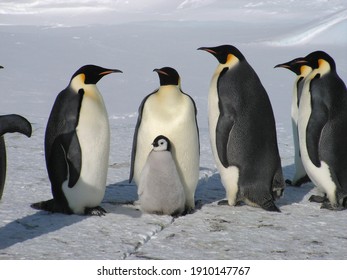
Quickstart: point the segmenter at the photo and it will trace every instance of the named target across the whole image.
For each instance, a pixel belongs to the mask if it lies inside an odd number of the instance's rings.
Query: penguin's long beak
[[[116,69],[107,69],[107,70],[100,73],[99,72],[99,76],[103,76],[113,73],[124,73],[120,70]]]
[[[290,69],[290,66],[286,63],[282,63],[284,64],[279,64],[273,67],[276,68],[285,68]]]
[[[278,68],[280,67],[290,69],[292,69],[290,68],[294,66],[292,65],[301,64],[306,64],[309,62],[306,59],[302,58],[299,58],[295,59],[291,61],[284,63],[279,64],[275,66],[274,67],[274,68]]]
[[[196,50],[203,50],[215,55],[218,53],[211,48],[207,47],[201,47]]]
[[[157,68],[153,70],[153,72],[157,72],[158,74],[162,74],[168,76],[169,76],[169,74],[160,69],[157,69]]]

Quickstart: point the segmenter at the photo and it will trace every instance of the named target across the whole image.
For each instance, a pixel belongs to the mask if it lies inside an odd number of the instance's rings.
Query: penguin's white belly
[[[294,156],[295,166],[295,174],[292,181],[294,184],[300,179],[306,175],[306,172],[303,165],[300,152],[299,138],[298,131],[298,110],[297,101],[298,103],[297,96],[297,81],[296,79],[294,86],[292,101],[291,111],[292,125],[293,139],[295,152]]]
[[[336,203],[335,192],[336,186],[331,177],[331,173],[328,165],[324,161],[320,161],[321,165],[320,167],[315,166],[310,159],[309,156],[306,143],[306,130],[309,120],[311,113],[311,106],[310,93],[302,91],[303,93],[300,102],[298,123],[299,133],[299,137],[301,156],[303,164],[308,175],[312,182],[317,186],[319,190],[327,194],[328,198],[332,204]]]
[[[136,158],[134,172],[134,179],[136,184],[139,185],[140,175],[151,149],[151,144],[158,135],[164,135],[170,139],[172,146],[172,156],[177,165],[177,169],[186,192],[187,206],[193,208],[195,203],[194,196],[199,177],[199,145],[198,132],[196,124],[193,105],[181,104],[178,106],[173,106],[170,108],[162,108],[162,110],[147,108],[142,112],[142,118],[141,125],[138,132]],[[184,110],[181,108],[188,108],[188,110]]]
[[[237,196],[238,188],[239,171],[238,167],[234,166],[224,167],[219,158],[216,145],[216,129],[220,113],[219,112],[219,100],[217,90],[217,76],[213,76],[211,84],[208,99],[208,105],[209,127],[210,139],[212,150],[218,170],[220,173],[222,183],[226,191],[227,200],[229,205],[235,205]]]
[[[76,213],[83,213],[86,207],[95,207],[99,205],[103,199],[106,187],[106,180],[108,167],[110,143],[110,135],[108,117],[102,98],[99,100],[92,99],[87,96],[84,96],[82,103],[78,125],[76,129],[82,155],[82,165],[79,179],[76,184],[71,188],[67,187],[68,180],[63,183],[63,190],[71,209]]]

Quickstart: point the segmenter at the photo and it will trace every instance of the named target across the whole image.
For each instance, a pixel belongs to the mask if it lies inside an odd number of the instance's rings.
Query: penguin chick
[[[169,139],[161,134],[155,138],[152,144],[153,148],[149,154],[140,176],[138,191],[140,207],[143,212],[176,216],[182,214],[185,208],[185,192],[178,173],[176,165],[171,153],[171,145]]]

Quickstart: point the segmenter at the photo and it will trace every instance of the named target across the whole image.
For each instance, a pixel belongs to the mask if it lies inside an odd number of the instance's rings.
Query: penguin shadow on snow
[[[18,243],[21,243],[44,235],[61,229],[62,228],[78,223],[87,218],[92,218],[91,216],[73,215],[68,215],[57,213],[51,213],[44,211],[39,211],[34,214],[15,220],[5,225],[4,227],[0,228],[1,235],[0,238],[0,250],[2,250],[14,245]],[[2,254],[0,251],[0,260]],[[95,218],[100,218],[98,217],[92,217]]]
[[[102,203],[108,213],[106,215],[111,213],[115,214],[119,214],[126,215],[133,218],[137,218],[141,217],[142,213],[136,205],[135,203],[138,199],[137,193],[137,189],[136,185],[132,183],[128,183],[128,179],[117,183],[108,185],[106,188],[104,199]]]
[[[200,210],[204,205],[209,204],[225,199],[226,195],[225,190],[221,182],[221,178],[219,172],[215,173],[211,176],[206,175],[204,178],[200,178],[198,184],[196,191],[195,196],[196,207],[195,210]],[[202,167],[200,167],[200,172],[204,172],[204,170],[206,170],[210,172],[212,170]]]

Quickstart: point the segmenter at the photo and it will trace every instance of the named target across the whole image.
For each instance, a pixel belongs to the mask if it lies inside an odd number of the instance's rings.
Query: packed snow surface
[[[311,182],[299,188],[287,186],[283,197],[277,203],[282,213],[269,213],[259,208],[219,206],[218,202],[226,197],[211,153],[207,120],[207,98],[210,80],[217,65],[216,58],[196,48],[230,44],[237,46],[258,74],[269,95],[275,115],[280,153],[285,178],[291,179],[294,172],[294,156],[290,117],[291,95],[295,75],[287,70],[272,68],[276,65],[319,49],[329,53],[335,60],[339,76],[347,82],[347,2],[343,0],[304,0],[278,1],[177,0],[169,1],[149,0],[143,1],[79,0],[11,1],[5,0],[0,2],[0,65],[5,66],[0,71],[1,114],[14,113],[24,115],[33,125],[33,136],[29,139],[19,134],[5,134],[8,155],[7,178],[3,197],[0,203],[0,259],[347,259],[346,211],[332,211],[321,209],[319,204],[308,202],[308,198],[317,191]],[[102,205],[108,212],[104,217],[54,214],[32,209],[29,204],[52,198],[44,160],[44,133],[49,114],[57,94],[66,87],[73,73],[81,66],[90,63],[105,67],[121,69],[124,73],[106,76],[98,84],[107,106],[111,129],[111,150],[106,192]],[[178,218],[145,214],[138,211],[136,186],[128,183],[131,149],[138,108],[143,98],[159,86],[158,76],[151,70],[165,66],[172,66],[180,73],[183,90],[194,98],[197,106],[201,145],[200,178],[196,193],[197,208],[195,212]]]

